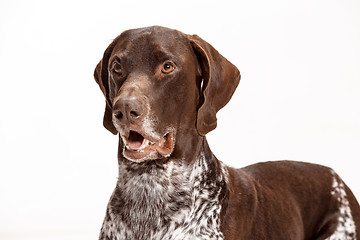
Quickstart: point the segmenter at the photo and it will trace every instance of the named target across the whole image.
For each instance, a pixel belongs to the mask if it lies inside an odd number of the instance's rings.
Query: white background
[[[229,165],[240,167],[260,161],[291,159],[323,164],[334,168],[352,189],[356,196],[360,199],[360,107],[360,0],[313,0],[291,1],[287,0],[219,1],[76,1],[15,1],[0,1],[0,223],[0,239],[97,239],[107,204],[117,178],[117,138],[101,127],[105,101],[93,77],[93,71],[108,44],[121,32],[130,28],[159,25],[175,28],[190,34],[197,34],[209,42],[241,70],[242,80],[232,100],[218,115],[218,128],[209,134],[208,139],[216,156]]]

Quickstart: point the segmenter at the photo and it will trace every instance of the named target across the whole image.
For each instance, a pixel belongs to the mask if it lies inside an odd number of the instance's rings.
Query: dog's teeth
[[[144,149],[148,146],[146,145],[150,145],[150,144],[149,140],[145,139],[144,140],[141,146],[138,150],[140,151],[144,151],[142,150]]]

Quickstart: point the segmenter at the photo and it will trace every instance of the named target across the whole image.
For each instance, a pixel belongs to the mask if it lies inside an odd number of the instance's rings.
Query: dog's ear
[[[105,128],[115,135],[118,133],[112,121],[112,103],[110,97],[110,91],[108,71],[108,64],[109,58],[113,50],[116,43],[115,40],[114,40],[105,51],[103,57],[99,63],[97,65],[94,72],[94,77],[105,97],[106,101],[105,111],[103,119],[103,124]]]
[[[203,81],[201,89],[201,104],[198,110],[196,126],[199,134],[203,136],[217,127],[217,122],[216,113],[228,103],[240,81],[241,76],[239,70],[208,43],[196,35],[188,36],[197,57],[201,67]]]

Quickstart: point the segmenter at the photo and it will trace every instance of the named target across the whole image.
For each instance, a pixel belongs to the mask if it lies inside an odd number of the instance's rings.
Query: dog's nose
[[[121,122],[126,123],[133,123],[142,119],[144,115],[145,111],[144,105],[139,99],[135,97],[129,96],[130,97],[121,98],[117,99],[114,106],[113,111],[114,116]]]

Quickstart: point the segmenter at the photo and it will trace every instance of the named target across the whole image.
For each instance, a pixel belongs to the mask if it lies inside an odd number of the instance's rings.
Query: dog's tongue
[[[140,134],[136,132],[132,131],[131,131],[127,142],[127,146],[131,149],[133,150],[137,150],[140,149],[144,142],[144,137]]]

